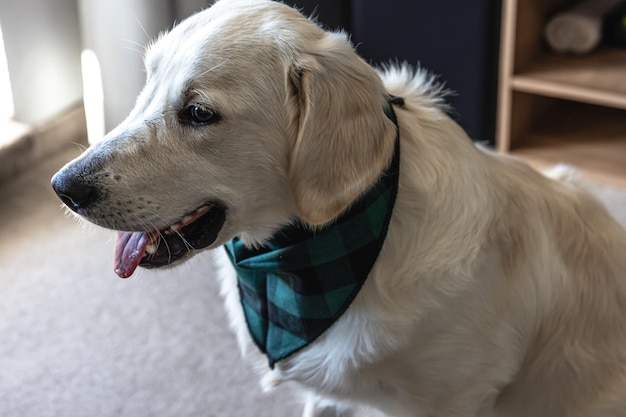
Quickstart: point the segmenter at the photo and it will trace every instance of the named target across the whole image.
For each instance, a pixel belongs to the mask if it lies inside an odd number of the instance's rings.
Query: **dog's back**
[[[626,326],[623,319],[626,312],[626,234],[620,224],[572,178],[563,169],[554,181],[535,177],[536,187],[513,169],[511,179],[515,190],[520,190],[520,195],[515,195],[517,210],[511,210],[511,224],[516,228],[519,237],[515,242],[526,242],[522,252],[513,251],[510,257],[517,258],[520,277],[526,280],[530,291],[526,294],[538,298],[538,322],[520,368],[513,381],[504,388],[497,401],[496,410],[502,409],[507,416],[526,408],[528,415],[606,416],[626,416]]]
[[[503,374],[493,378],[503,380],[493,386],[493,415],[566,416],[626,415],[626,256],[626,232],[598,201],[586,192],[568,170],[560,169],[551,173],[554,179],[546,178],[515,159],[486,152],[456,151],[455,147],[434,143],[443,159],[457,160],[472,155],[470,165],[477,165],[469,179],[464,162],[460,162],[457,184],[480,181],[489,192],[482,196],[468,187],[468,192],[451,193],[449,188],[431,187],[431,200],[448,199],[445,204],[467,206],[469,199],[482,202],[482,209],[469,208],[470,215],[482,215],[492,223],[483,238],[468,280],[482,289],[475,301],[490,308],[469,304],[466,313],[489,334],[493,345],[503,343],[499,338],[516,341],[507,347],[510,352],[493,356],[510,365],[508,380]],[[386,84],[394,94],[411,97],[416,91],[408,78],[398,83],[398,71],[394,70]],[[415,165],[442,167],[441,161],[424,161],[417,151]],[[459,148],[469,147],[465,138],[442,139],[456,141]],[[439,371],[445,373],[450,371],[443,366]],[[446,154],[452,148],[456,154]]]

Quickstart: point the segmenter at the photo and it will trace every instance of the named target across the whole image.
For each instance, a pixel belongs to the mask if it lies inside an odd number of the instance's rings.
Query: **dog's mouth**
[[[184,216],[177,222],[162,230],[129,232],[118,232],[115,253],[115,273],[122,278],[129,278],[139,266],[150,268],[156,268],[169,265],[181,259],[193,251],[205,248],[215,241],[225,221],[226,215],[226,210],[218,204],[206,204]]]

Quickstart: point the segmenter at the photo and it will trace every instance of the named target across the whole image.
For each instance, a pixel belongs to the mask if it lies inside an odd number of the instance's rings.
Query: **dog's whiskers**
[[[224,62],[221,62],[216,65],[206,70],[197,76],[197,78],[200,78],[224,65]]]
[[[157,245],[156,247],[160,246],[162,242],[167,250],[168,254],[168,258],[172,259],[172,251],[163,231],[158,228],[154,223],[153,220],[147,220],[136,215],[134,215],[135,218],[140,225],[142,229],[148,233],[152,232],[152,233],[156,232],[159,234],[157,236],[151,244]],[[184,236],[180,231],[181,230],[176,230],[175,234],[178,236],[185,246],[188,251],[195,250],[195,248]],[[159,215],[155,212],[150,212],[151,218],[159,220]],[[152,258],[154,254],[147,253],[145,255],[148,259]]]
[[[76,146],[81,152],[82,153],[84,153],[88,148],[88,146],[86,146],[83,144],[76,142],[72,142],[72,145]]]
[[[195,250],[195,247],[192,246],[182,234],[180,231],[176,231],[176,233],[180,238],[188,250]]]
[[[145,36],[147,40],[150,40],[152,38],[148,33],[145,28],[145,27],[141,22],[136,14],[132,13],[134,14],[132,15],[134,19],[137,23],[141,29]],[[145,50],[145,46],[133,41],[128,41],[134,43],[139,46],[144,50]]]

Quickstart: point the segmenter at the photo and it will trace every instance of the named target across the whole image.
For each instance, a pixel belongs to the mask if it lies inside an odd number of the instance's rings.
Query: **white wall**
[[[0,0],[0,25],[2,29],[14,99],[15,119],[25,123],[36,125],[56,116],[65,109],[81,101],[82,95],[80,60],[81,43],[76,0]]]
[[[145,82],[145,75],[143,63],[143,56],[145,45],[162,31],[171,28],[175,20],[180,20],[205,6],[209,2],[206,0],[79,0],[82,36],[84,48],[93,51],[100,65],[102,82],[104,121],[104,134],[123,121],[132,108],[139,93]],[[97,135],[90,134],[90,141],[98,141]],[[88,124],[98,123],[90,120],[90,112],[88,108]],[[89,95],[88,87],[84,91]]]
[[[136,97],[145,81],[143,62],[144,47],[149,40],[157,36],[159,32],[168,27],[172,22],[169,0],[79,0],[83,47],[94,52],[100,64],[104,97],[104,131],[109,131],[124,119],[134,104]]]
[[[83,100],[81,53],[85,48],[93,51],[100,65],[102,84],[104,119],[104,132],[109,131],[126,117],[145,81],[143,65],[143,55],[145,44],[174,23],[207,6],[212,0],[0,0],[0,25],[3,33],[14,99],[15,120],[37,126]]]
[[[174,13],[174,17],[179,21],[187,17],[196,12],[205,8],[210,4],[214,3],[214,0],[173,0]]]

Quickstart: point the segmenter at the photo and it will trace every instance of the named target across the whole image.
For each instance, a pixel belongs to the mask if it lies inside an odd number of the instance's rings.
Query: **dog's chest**
[[[390,329],[378,329],[373,331],[370,325],[357,326],[348,314],[346,321],[340,320],[324,339],[313,344],[306,350],[277,364],[276,368],[281,379],[297,382],[321,395],[346,401],[366,404],[376,407],[387,415],[401,416],[418,415],[429,415],[439,410],[443,406],[430,403],[427,392],[432,390],[426,382],[429,374],[436,371],[424,362],[418,363],[406,345],[401,347],[380,342],[384,340],[401,339],[401,335],[394,335]]]
[[[303,351],[277,364],[278,377],[298,382],[324,395],[370,404],[391,415],[416,415],[449,415],[450,410],[464,410],[469,414],[491,408],[496,394],[491,388],[507,378],[515,365],[500,357],[498,349],[484,345],[479,338],[472,337],[482,330],[469,322],[467,310],[472,294],[465,294],[465,300],[458,300],[455,306],[448,306],[446,315],[437,314],[418,325],[415,319],[380,320],[380,315],[373,316],[371,309],[370,286],[366,285],[360,296],[346,313],[325,335]],[[500,363],[501,367],[490,367],[492,360]],[[413,295],[408,297],[418,301],[420,297]],[[467,358],[483,358],[471,361]]]
[[[378,328],[353,312],[348,312],[321,338],[302,351],[276,364],[276,369],[279,379],[295,381],[323,395],[350,400],[359,400],[385,408],[384,404],[394,403],[395,407],[399,406],[397,388],[402,385],[410,385],[417,370],[406,368],[412,366],[409,362],[404,364],[404,376],[398,379],[397,370],[403,367],[395,354],[388,356],[389,352],[398,348],[390,342],[399,339],[390,329]],[[385,344],[380,342],[386,340]]]

